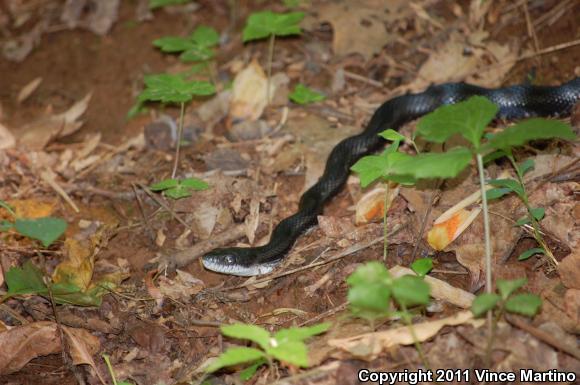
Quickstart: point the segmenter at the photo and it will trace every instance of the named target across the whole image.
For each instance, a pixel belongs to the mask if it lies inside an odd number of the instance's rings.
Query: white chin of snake
[[[246,267],[242,266],[225,266],[221,264],[214,263],[210,261],[202,260],[204,267],[209,270],[216,272],[230,275],[243,276],[245,277],[262,275],[270,273],[280,262],[268,263],[259,265],[255,265]]]

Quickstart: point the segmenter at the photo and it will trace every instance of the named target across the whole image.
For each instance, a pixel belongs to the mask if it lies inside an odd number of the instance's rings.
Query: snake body
[[[387,101],[376,110],[364,131],[357,135],[344,139],[335,146],[329,155],[323,175],[316,183],[301,196],[298,211],[280,222],[273,231],[269,243],[259,247],[241,248],[237,247],[216,249],[203,256],[202,261],[206,269],[221,273],[242,276],[251,276],[269,273],[279,264],[301,234],[317,223],[317,216],[321,214],[325,203],[339,191],[348,178],[351,166],[363,156],[379,149],[385,141],[377,134],[388,128],[397,130],[406,123],[433,111],[440,106],[457,103],[475,95],[485,96],[499,107],[497,118],[512,120],[535,116],[569,115],[576,102],[580,101],[580,76],[566,83],[559,86],[547,86],[519,85],[493,89],[485,88],[464,83],[449,83],[431,86],[423,92],[398,96]]]

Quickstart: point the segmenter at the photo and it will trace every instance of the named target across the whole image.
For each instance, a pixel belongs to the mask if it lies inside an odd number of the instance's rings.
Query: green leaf
[[[389,150],[393,145],[398,147],[398,142],[396,142],[390,146],[380,155],[372,155],[366,156],[358,160],[350,169],[359,174],[360,182],[363,188],[381,178],[391,180],[403,184],[412,184],[414,181],[412,177],[407,175],[400,175],[398,172],[398,165],[402,162],[411,157],[406,154],[398,152],[392,152]]]
[[[534,294],[526,293],[515,295],[506,300],[505,307],[508,312],[515,313],[531,317],[535,315],[539,310],[540,306],[541,308],[542,301],[540,297]]]
[[[483,163],[486,164],[495,160],[503,157],[507,155],[505,151],[499,150],[497,150],[485,155],[483,158]]]
[[[471,310],[475,317],[479,317],[486,313],[494,308],[500,299],[500,295],[493,293],[484,293],[477,296],[474,300],[472,304]]]
[[[15,229],[21,234],[30,238],[37,239],[42,243],[44,247],[48,247],[64,233],[67,227],[67,222],[60,218],[48,217],[42,217],[44,218],[27,219],[17,218],[15,222]]]
[[[508,188],[495,188],[486,191],[486,199],[489,201],[495,199],[497,199],[503,196],[512,192],[512,189]]]
[[[11,222],[7,220],[0,220],[0,232],[4,232],[8,231],[14,227],[14,224]]]
[[[362,318],[371,319],[385,316],[388,312],[391,295],[390,284],[392,283],[392,279],[385,266],[378,262],[370,262],[357,268],[347,279],[347,283],[349,287],[347,298],[348,299],[351,311],[354,315]]]
[[[13,267],[8,270],[5,275],[6,283],[8,287],[8,294],[12,296],[15,295],[32,294],[47,293],[47,288],[43,280],[43,274],[31,261],[27,261],[22,268],[17,267]]]
[[[246,381],[250,380],[256,372],[259,367],[267,363],[267,361],[264,357],[263,359],[260,359],[240,372],[239,376],[241,380]]]
[[[395,172],[399,175],[410,175],[417,179],[432,178],[452,178],[458,175],[470,162],[472,155],[469,149],[462,147],[457,147],[443,153],[423,153],[413,157],[408,156],[403,160],[397,163]]]
[[[154,40],[153,43],[154,46],[160,48],[161,51],[169,53],[182,52],[195,47],[195,43],[189,38],[180,37],[172,36],[167,36]]]
[[[243,31],[243,41],[246,42],[252,40],[260,39],[268,37],[271,35],[282,36],[301,34],[301,29],[299,24],[306,15],[302,12],[278,13],[274,13],[270,11],[260,12],[252,13],[247,20],[246,25]]]
[[[211,83],[204,81],[185,81],[180,75],[160,74],[148,75],[143,78],[146,86],[137,99],[141,102],[148,101],[156,101],[168,103],[182,103],[191,100],[193,95],[210,95],[215,93],[215,88]]]
[[[233,347],[229,348],[216,359],[212,364],[207,367],[206,372],[210,373],[218,370],[225,367],[237,365],[243,363],[252,362],[262,358],[266,355],[260,350],[254,348],[246,347]]]
[[[527,278],[521,278],[513,280],[507,280],[497,279],[497,287],[502,299],[505,300],[513,293],[518,289],[524,286],[527,282]]]
[[[525,260],[529,259],[531,256],[539,254],[545,254],[545,250],[541,248],[532,248],[523,252],[518,256],[518,260],[522,261]]]
[[[204,181],[200,179],[191,177],[192,178],[181,179],[180,184],[184,186],[198,191],[205,190],[209,188],[209,185]]]
[[[474,96],[465,101],[451,105],[442,106],[421,119],[418,124],[417,134],[432,142],[443,143],[451,136],[455,134],[460,134],[471,143],[478,150],[483,132],[486,127],[496,115],[498,110],[497,106],[486,98],[481,96]]]
[[[535,167],[535,163],[533,159],[529,158],[531,159],[527,159],[519,165],[519,171],[522,176],[526,174],[527,172],[531,170]]]
[[[380,136],[387,140],[395,142],[400,141],[405,141],[407,138],[403,135],[392,129],[388,129],[378,134]]]
[[[288,341],[284,343],[277,346],[274,346],[268,349],[267,352],[269,354],[280,361],[297,366],[304,367],[308,367],[308,353],[306,345],[300,341]]]
[[[166,179],[162,181],[154,184],[149,187],[152,191],[161,191],[172,188],[177,187],[179,184],[179,180],[175,179]]]
[[[405,275],[394,280],[392,287],[393,296],[397,303],[405,307],[409,307],[417,305],[425,305],[429,303],[430,287],[423,279],[417,276]]]
[[[278,343],[283,343],[287,341],[303,341],[313,336],[326,332],[330,328],[331,324],[327,322],[328,323],[323,323],[309,327],[293,327],[282,329],[277,332],[273,336]]]
[[[489,142],[491,146],[497,149],[508,149],[513,147],[522,145],[531,140],[558,138],[569,140],[573,140],[577,137],[572,131],[569,125],[556,120],[552,120],[536,118],[523,121],[511,127],[507,128],[493,137]]]
[[[189,2],[193,0],[149,0],[149,9],[153,9],[166,6],[184,4]]]
[[[214,52],[211,48],[197,45],[196,45],[191,48],[183,52],[179,57],[182,62],[202,62],[210,60],[214,57]]]
[[[178,185],[177,187],[171,188],[164,191],[165,196],[172,199],[176,200],[191,196],[192,194],[190,189],[182,185]]]
[[[219,42],[220,37],[218,32],[214,28],[203,25],[199,25],[194,31],[191,36],[192,41],[198,44],[199,46],[210,47],[217,45]]]
[[[233,338],[249,340],[256,343],[265,350],[269,347],[271,338],[270,333],[263,328],[256,325],[246,324],[233,324],[231,325],[225,325],[221,326],[221,330],[223,335]]]
[[[496,186],[509,189],[517,194],[522,199],[524,199],[525,195],[523,188],[519,182],[513,179],[491,179],[493,180],[488,180],[487,183],[493,186]]]
[[[433,260],[430,258],[421,258],[416,260],[411,264],[411,268],[418,276],[423,277],[430,271],[432,270],[433,266]]]
[[[309,88],[302,83],[298,83],[295,87],[294,91],[289,94],[289,99],[298,104],[309,104],[315,102],[321,101],[325,99],[324,95]]]
[[[538,221],[540,221],[544,218],[545,214],[545,209],[541,207],[537,207],[539,208],[532,208],[530,211],[531,215]]]

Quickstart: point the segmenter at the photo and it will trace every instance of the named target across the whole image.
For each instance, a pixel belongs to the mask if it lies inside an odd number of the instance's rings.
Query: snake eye
[[[225,257],[225,262],[228,264],[234,264],[235,260],[234,256],[230,254]]]

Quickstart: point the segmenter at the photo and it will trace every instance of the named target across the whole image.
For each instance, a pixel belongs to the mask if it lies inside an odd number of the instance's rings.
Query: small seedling
[[[293,92],[289,94],[289,99],[296,103],[303,105],[325,100],[324,95],[313,90],[301,83],[296,85],[296,86]]]
[[[174,164],[171,176],[171,179],[175,177],[179,160],[180,147],[183,130],[183,123],[185,107],[185,103],[191,100],[193,96],[207,96],[215,93],[215,86],[209,82],[203,81],[186,81],[182,75],[160,74],[150,75],[144,77],[145,88],[140,94],[137,99],[137,104],[132,110],[140,108],[147,101],[167,103],[175,103],[180,104],[180,113],[177,144]]]
[[[526,293],[514,294],[517,290],[524,286],[527,282],[526,277],[514,280],[497,280],[497,286],[499,293],[485,293],[477,296],[473,302],[471,310],[475,317],[480,317],[489,312],[495,312],[495,316],[492,323],[486,351],[486,360],[489,364],[491,357],[491,351],[494,341],[497,324],[501,318],[506,312],[516,314],[532,317],[537,314],[541,306],[542,302],[540,297],[534,294]]]
[[[412,336],[416,349],[427,367],[429,366],[423,354],[422,349],[413,327],[411,314],[407,308],[419,305],[427,305],[429,301],[430,288],[420,276],[407,275],[394,279],[383,264],[376,261],[372,261],[361,266],[346,279],[349,286],[348,299],[351,312],[354,316],[365,319],[371,324],[371,329],[375,329],[375,320],[394,315],[400,316],[407,325]],[[392,311],[390,307],[391,299],[399,306],[400,311]]]
[[[13,228],[22,235],[40,241],[44,247],[48,247],[64,233],[67,227],[67,222],[60,218],[51,217],[33,218],[18,218],[13,210],[6,202],[0,201],[0,206],[8,211],[10,215],[14,218],[14,223],[3,219],[0,223],[0,231],[8,231]]]
[[[268,104],[270,103],[270,88],[271,70],[275,39],[276,36],[300,35],[302,31],[299,24],[303,19],[305,15],[303,12],[277,13],[269,11],[252,13],[248,18],[243,31],[243,42],[262,39],[269,37],[269,43],[267,69],[267,95],[266,99]]]
[[[256,325],[242,324],[225,325],[220,328],[223,335],[232,338],[252,341],[258,347],[235,347],[229,348],[223,353],[205,370],[208,374],[225,367],[236,366],[242,364],[252,364],[240,374],[245,379],[249,379],[261,365],[268,364],[272,371],[274,360],[299,367],[308,367],[308,352],[304,341],[313,336],[323,333],[329,329],[330,323],[323,323],[309,327],[294,327],[286,329],[282,329],[272,335],[263,328]]]
[[[167,179],[149,186],[151,190],[156,192],[163,191],[166,196],[176,200],[182,198],[191,196],[192,191],[199,191],[208,189],[209,185],[202,180],[195,178],[187,178],[182,180],[174,179]]]
[[[215,56],[214,48],[219,42],[219,34],[214,28],[202,25],[197,27],[191,35],[187,37],[171,36],[162,37],[153,41],[153,45],[159,48],[162,52],[171,53],[180,53],[180,60],[184,62],[199,62],[200,66],[207,69],[214,84],[215,84],[215,77],[209,63]],[[189,72],[195,72],[199,71],[199,66],[194,66]]]
[[[386,261],[387,257],[387,248],[388,244],[387,235],[388,185],[389,181],[391,181],[406,185],[411,185],[415,183],[414,177],[397,175],[396,172],[398,163],[411,156],[397,151],[400,143],[405,137],[397,133],[392,130],[388,130],[380,134],[388,140],[393,140],[393,142],[381,155],[371,155],[363,157],[350,168],[359,175],[361,187],[366,187],[377,180],[383,180],[385,186],[385,190],[383,204],[383,231],[384,235],[383,254],[383,260]],[[391,132],[393,131],[396,135]]]

